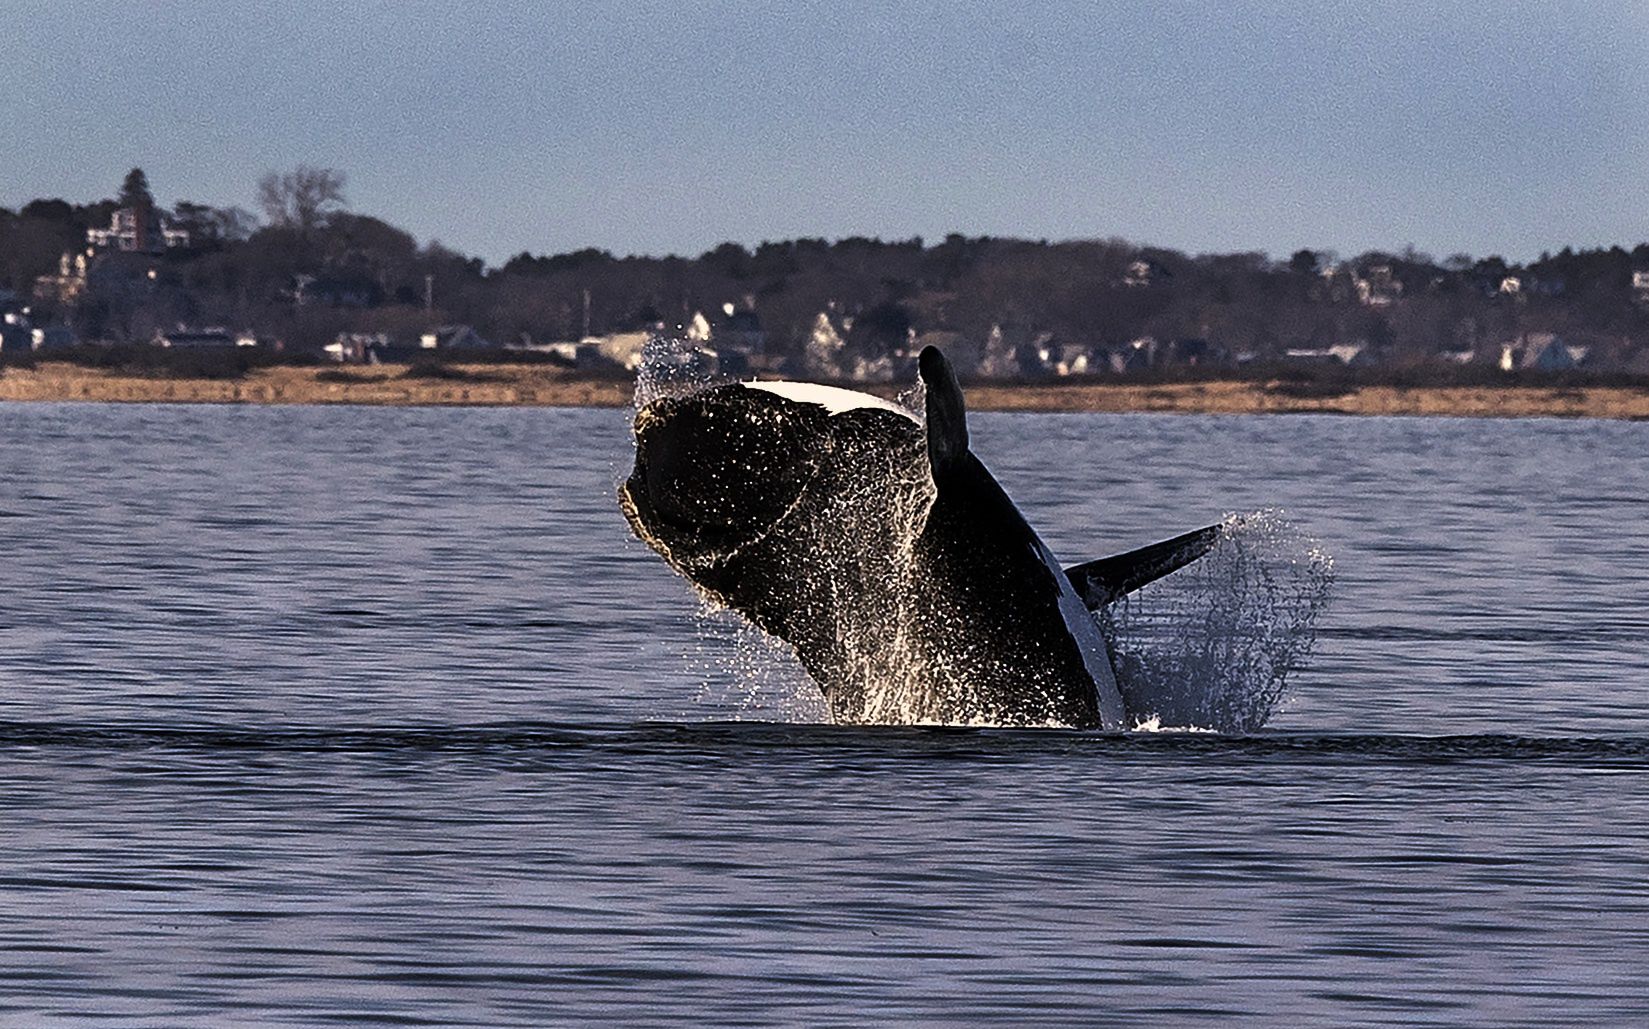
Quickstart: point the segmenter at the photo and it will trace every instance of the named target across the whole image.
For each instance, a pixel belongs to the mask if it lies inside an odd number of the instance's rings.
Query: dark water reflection
[[[610,498],[628,444],[621,411],[0,406],[0,949],[0,1024],[565,1024],[607,1019],[743,1024],[1226,1022],[1643,1024],[1649,935],[1649,546],[1645,425],[1392,419],[977,416],[974,443],[1060,555],[1075,561],[1245,509],[1282,505],[1336,554],[1339,581],[1315,660],[1268,732],[1254,737],[855,729],[728,720],[783,708],[771,671],[754,697],[738,669],[747,656],[723,624],[700,625],[684,587],[627,536]]]

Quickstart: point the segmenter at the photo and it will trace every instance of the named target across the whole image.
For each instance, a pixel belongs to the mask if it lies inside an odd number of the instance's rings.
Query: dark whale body
[[[633,532],[704,593],[790,645],[822,690],[837,722],[1031,725],[1120,728],[1128,714],[1093,609],[1202,555],[1218,538],[1215,526],[1127,554],[1063,570],[968,444],[963,397],[946,360],[931,346],[920,356],[927,424],[895,405],[851,391],[789,383],[733,383],[646,404],[636,415],[636,465],[618,495]]]

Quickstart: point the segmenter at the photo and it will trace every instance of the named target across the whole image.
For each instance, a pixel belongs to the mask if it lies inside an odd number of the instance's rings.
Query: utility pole
[[[582,293],[583,305],[583,338],[589,337],[591,328],[591,293],[588,288],[584,288]]]
[[[424,308],[427,315],[431,313],[433,309],[433,273],[426,273],[424,285]]]

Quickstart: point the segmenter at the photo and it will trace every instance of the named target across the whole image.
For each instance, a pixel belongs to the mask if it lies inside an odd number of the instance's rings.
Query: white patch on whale
[[[870,408],[887,410],[919,423],[919,419],[911,411],[892,402],[870,394],[838,387],[792,381],[752,381],[740,383],[745,387],[765,391],[796,402],[814,404],[825,408],[831,416],[851,410]]]
[[[1067,630],[1078,647],[1086,671],[1095,685],[1096,701],[1103,725],[1108,728],[1124,728],[1124,709],[1119,689],[1111,664],[1106,642],[1094,617],[1078,596],[1056,558],[1040,539],[1033,536],[1034,548],[1037,555],[1050,571],[1058,590],[1058,607]]]

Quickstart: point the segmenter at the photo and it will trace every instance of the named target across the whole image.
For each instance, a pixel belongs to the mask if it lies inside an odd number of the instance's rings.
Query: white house
[[[1284,356],[1287,361],[1297,363],[1337,363],[1348,366],[1367,363],[1363,357],[1365,346],[1360,344],[1339,344],[1322,348],[1292,348],[1285,350]]]
[[[1368,266],[1364,275],[1355,279],[1355,286],[1360,304],[1367,306],[1388,306],[1400,299],[1403,291],[1403,283],[1397,278],[1391,265],[1386,263]]]
[[[473,328],[467,325],[450,325],[437,327],[421,335],[420,345],[423,349],[462,350],[496,349],[496,345],[478,334]]]
[[[152,208],[125,207],[113,211],[109,227],[87,229],[87,242],[90,247],[101,250],[111,249],[128,252],[159,253],[172,248],[187,247],[191,241],[189,232],[173,223],[164,213]]]
[[[614,333],[602,336],[588,336],[579,341],[577,363],[581,366],[603,362],[614,364],[633,372],[641,366],[644,348],[651,334],[645,331]]]
[[[1589,352],[1587,347],[1565,345],[1555,333],[1539,332],[1526,334],[1519,343],[1503,343],[1499,366],[1502,371],[1530,370],[1546,372],[1562,371],[1578,367],[1585,359]]]
[[[187,328],[179,327],[169,331],[157,331],[153,340],[156,346],[169,346],[178,350],[212,350],[216,348],[233,348],[237,346],[249,346],[258,341],[247,333],[233,333],[225,328]]]

